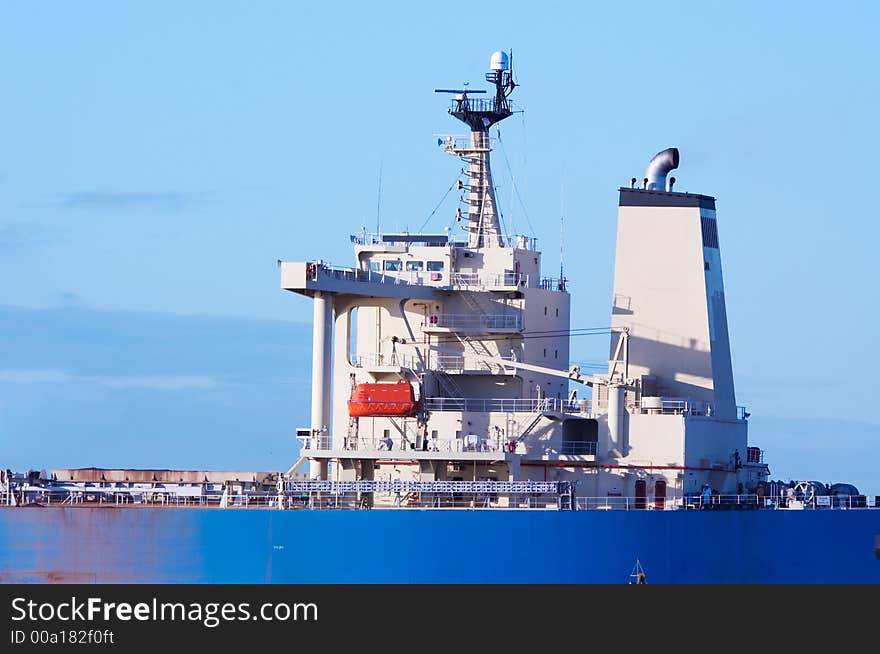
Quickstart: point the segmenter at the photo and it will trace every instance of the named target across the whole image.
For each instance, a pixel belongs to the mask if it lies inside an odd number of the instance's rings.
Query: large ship
[[[285,473],[213,473],[186,471],[57,470],[45,475],[3,475],[6,504],[43,506],[43,511],[0,511],[0,524],[14,545],[0,555],[0,578],[43,580],[50,569],[62,580],[357,582],[613,582],[626,580],[635,562],[656,582],[880,582],[880,510],[852,485],[773,481],[761,448],[749,441],[747,410],[736,404],[715,197],[673,190],[681,154],[671,147],[651,158],[643,176],[620,188],[611,313],[608,326],[590,331],[610,337],[608,367],[593,375],[570,364],[570,296],[567,278],[544,276],[535,238],[505,232],[491,171],[492,127],[513,114],[509,98],[516,86],[508,53],[495,52],[486,77],[490,92],[466,88],[437,90],[452,95],[449,112],[469,133],[439,137],[438,146],[463,162],[462,204],[453,219],[462,229],[431,233],[354,233],[354,266],[336,268],[322,259],[280,263],[281,289],[312,298],[314,314],[310,424],[296,430],[300,456]],[[52,544],[63,525],[88,538],[74,553]],[[206,511],[216,507],[249,511]]]

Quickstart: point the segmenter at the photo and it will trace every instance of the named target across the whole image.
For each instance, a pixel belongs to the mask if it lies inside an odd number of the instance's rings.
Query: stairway
[[[465,393],[449,374],[444,371],[434,369],[433,374],[449,398],[465,398]]]
[[[537,425],[541,419],[544,415],[543,411],[540,409],[533,414],[529,423],[516,439],[519,442],[523,441],[526,437]]]
[[[560,420],[561,418],[559,414],[550,409],[550,404],[545,399],[538,402],[538,407],[532,415],[529,423],[516,439],[520,443],[537,425],[542,418],[546,418],[552,421]]]
[[[459,294],[471,310],[476,314],[484,318],[488,316],[488,314],[483,308],[474,291],[459,290]]]

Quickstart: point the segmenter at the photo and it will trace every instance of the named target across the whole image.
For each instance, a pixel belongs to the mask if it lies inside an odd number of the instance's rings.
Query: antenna
[[[382,180],[383,164],[383,160],[380,160],[380,166],[378,178],[377,206],[377,226],[376,231],[377,237],[381,234],[380,223],[381,197]]]
[[[563,266],[564,244],[564,213],[560,221],[560,274],[559,279],[561,285],[563,278]]]
[[[561,178],[561,208],[560,231],[560,272],[559,279],[561,285],[564,276],[563,273],[564,245],[564,225],[565,203],[564,168]]]
[[[514,73],[513,52],[512,48],[509,52],[509,59],[510,77],[512,86],[517,86],[513,80],[514,78]]]

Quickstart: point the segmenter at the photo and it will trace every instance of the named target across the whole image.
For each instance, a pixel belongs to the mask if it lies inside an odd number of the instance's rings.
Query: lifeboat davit
[[[363,383],[355,386],[348,402],[349,413],[350,417],[415,417],[421,409],[422,403],[415,400],[413,388],[411,384],[405,380],[400,380],[396,383]]]

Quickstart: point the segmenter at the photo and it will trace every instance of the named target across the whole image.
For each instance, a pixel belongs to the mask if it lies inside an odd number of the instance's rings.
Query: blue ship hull
[[[746,511],[471,511],[445,510],[297,511],[189,509],[78,508],[0,508],[0,578],[1,582],[206,583],[625,583],[638,558],[652,583],[880,583],[880,562],[874,553],[880,529],[880,510]]]

